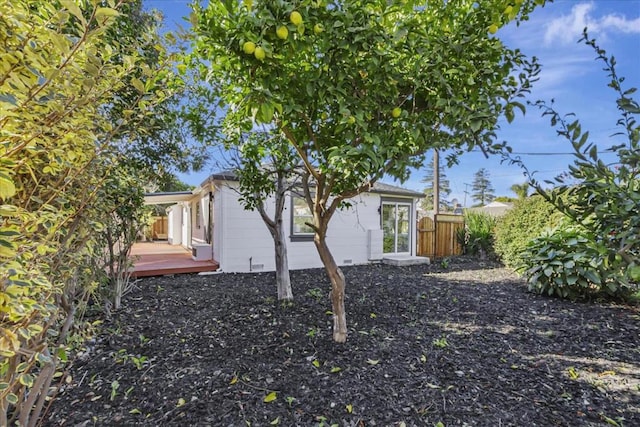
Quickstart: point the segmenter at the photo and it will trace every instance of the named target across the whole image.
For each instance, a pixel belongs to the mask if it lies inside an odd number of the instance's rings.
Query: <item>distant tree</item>
[[[514,184],[510,187],[511,191],[512,191],[517,195],[518,199],[523,199],[527,197],[530,186],[529,182],[525,182],[521,184]]]
[[[189,191],[195,187],[182,181],[175,175],[171,173],[167,173],[161,178],[163,178],[158,184],[159,186],[157,191],[164,192],[172,192]]]
[[[431,161],[427,162],[425,174],[421,182],[426,183],[426,186],[424,192],[426,196],[421,203],[424,210],[433,210],[434,186],[434,163],[432,157]],[[439,169],[439,183],[440,207],[444,210],[449,210],[450,204],[446,199],[451,193],[450,182],[446,176],[444,165],[440,164]]]
[[[490,174],[485,168],[480,168],[476,173],[472,185],[472,199],[476,201],[477,205],[481,206],[491,202],[495,199],[494,190],[489,178]]]

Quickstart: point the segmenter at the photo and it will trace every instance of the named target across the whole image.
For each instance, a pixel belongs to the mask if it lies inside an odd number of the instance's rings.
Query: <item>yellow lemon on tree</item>
[[[399,118],[402,112],[401,108],[397,107],[392,110],[391,114],[393,118]]]
[[[295,25],[298,26],[302,24],[304,22],[300,13],[296,11],[293,11],[290,15],[290,22]]]
[[[356,122],[356,118],[353,116],[349,116],[347,120],[348,124],[354,124]]]
[[[498,31],[498,26],[496,24],[492,24],[488,29],[489,33],[494,34]]]
[[[261,61],[263,61],[266,55],[264,49],[261,47],[259,46],[255,48],[254,54],[255,58]]]
[[[514,8],[510,5],[506,7],[503,13],[506,15],[508,15],[512,13],[513,9]]]
[[[256,48],[256,44],[250,41],[248,41],[243,44],[243,51],[247,54],[253,54]]]
[[[283,40],[286,40],[288,37],[288,31],[287,27],[283,25],[283,26],[278,27],[276,31],[277,37]]]
[[[324,30],[323,26],[320,24],[315,24],[313,28],[314,33],[317,35],[321,34]]]

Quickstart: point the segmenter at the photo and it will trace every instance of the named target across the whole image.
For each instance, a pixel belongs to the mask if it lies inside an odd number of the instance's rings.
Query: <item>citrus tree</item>
[[[44,1],[17,0],[0,3],[0,41],[2,60],[0,64],[0,239],[0,425],[35,426],[47,401],[51,398],[52,386],[62,364],[66,360],[69,336],[79,329],[73,327],[87,297],[99,285],[95,262],[104,249],[98,236],[104,228],[104,213],[114,211],[117,200],[103,197],[106,183],[122,160],[121,141],[136,139],[132,129],[142,129],[156,113],[153,108],[163,103],[170,93],[165,83],[170,79],[167,57],[156,62],[156,67],[145,66],[139,50],[116,42],[109,29],[121,16],[119,11],[127,2],[111,2],[112,8],[101,3],[67,0]],[[116,119],[105,112],[113,106],[122,90],[132,95]],[[162,59],[164,52],[160,47],[156,51]]]
[[[279,133],[272,130],[254,131],[246,132],[237,146],[238,156],[234,169],[234,173],[238,179],[239,187],[239,200],[246,209],[257,210],[270,233],[274,243],[275,273],[278,300],[284,301],[293,299],[293,294],[288,264],[287,245],[283,216],[285,206],[286,196],[296,184],[299,171],[297,155],[291,149],[286,140]],[[273,199],[273,209],[269,210],[266,200]],[[233,137],[227,141],[227,146],[233,147]]]
[[[313,215],[314,242],[332,284],[331,300],[334,317],[333,339],[338,342],[346,341],[347,328],[344,304],[345,279],[326,242],[329,223],[335,212],[350,198],[371,188],[374,182],[386,175],[402,180],[407,179],[409,167],[421,165],[425,151],[435,148],[450,148],[454,154],[478,146],[487,151],[492,151],[499,116],[512,120],[516,110],[525,108],[516,100],[527,91],[538,70],[536,61],[528,61],[520,51],[508,49],[492,34],[509,21],[525,19],[536,4],[532,1],[481,0],[477,1],[348,0],[244,1],[227,0],[194,6],[194,65],[206,72],[209,84],[216,88],[228,111],[225,118],[227,130],[247,128],[247,123],[267,123],[283,135],[298,155],[305,170],[299,186]]]

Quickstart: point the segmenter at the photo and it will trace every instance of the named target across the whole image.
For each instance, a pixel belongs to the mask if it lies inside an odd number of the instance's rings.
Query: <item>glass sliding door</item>
[[[401,253],[406,254],[410,253],[411,235],[410,236],[411,204],[398,202],[383,202],[382,207],[383,248],[383,252],[388,254],[397,253]]]

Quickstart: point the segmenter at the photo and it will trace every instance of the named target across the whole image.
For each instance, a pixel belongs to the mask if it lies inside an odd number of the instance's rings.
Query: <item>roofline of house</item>
[[[422,198],[426,197],[424,193],[423,193],[389,184],[381,183],[380,184],[390,188],[387,189],[375,188],[375,186],[367,192],[381,194],[390,194],[400,196]],[[233,171],[223,171],[221,172],[212,174],[200,184],[200,188],[204,187],[210,183],[217,181],[230,181],[237,182],[238,178]]]

